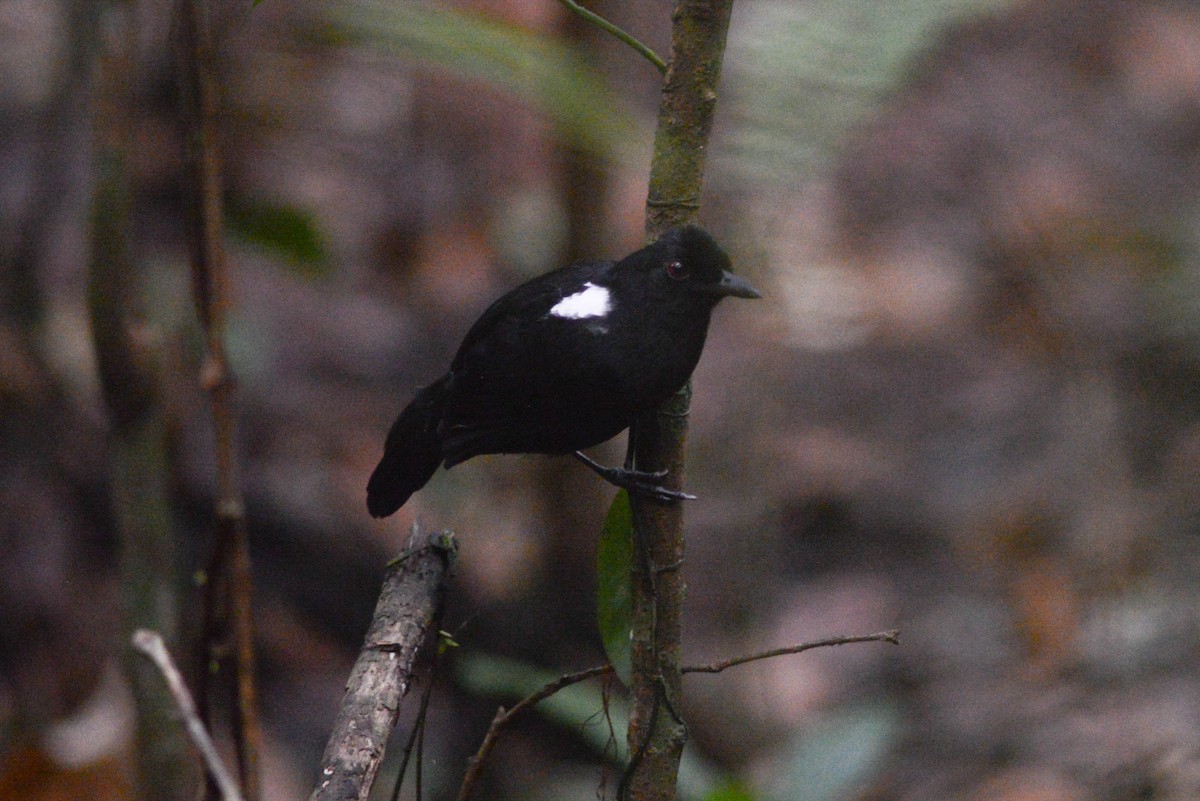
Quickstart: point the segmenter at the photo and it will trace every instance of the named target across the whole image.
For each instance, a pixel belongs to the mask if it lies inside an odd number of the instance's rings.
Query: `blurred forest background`
[[[741,0],[735,5],[701,218],[767,298],[719,308],[695,382],[690,443],[685,662],[696,663],[822,637],[901,628],[903,645],[832,648],[684,679],[691,741],[681,789],[687,798],[1059,801],[1200,798],[1200,235],[1200,3],[1187,0]],[[214,4],[234,307],[227,339],[239,382],[244,482],[253,552],[268,799],[306,796],[386,561],[406,545],[410,523],[456,531],[463,546],[446,623],[460,644],[436,685],[426,746],[426,797],[448,797],[496,708],[532,669],[563,673],[603,661],[595,626],[595,548],[612,489],[567,459],[489,456],[442,473],[395,517],[375,522],[364,511],[364,488],[394,414],[446,365],[464,331],[492,298],[528,277],[575,259],[620,256],[638,246],[660,76],[644,60],[548,0],[448,2],[239,0]],[[131,7],[81,0],[0,0],[0,799],[128,798],[132,707],[120,677],[118,557],[110,425],[101,397],[86,304],[96,125],[95,60],[109,15]],[[211,533],[213,433],[199,378],[200,341],[186,265],[178,94],[167,4],[137,6],[130,167],[139,331],[161,364],[171,512],[186,576],[202,565]],[[568,721],[529,717],[502,741],[481,792],[490,798],[591,798],[616,781],[595,706]],[[670,12],[665,0],[588,4],[666,55]],[[185,633],[197,614],[195,590],[181,589]]]

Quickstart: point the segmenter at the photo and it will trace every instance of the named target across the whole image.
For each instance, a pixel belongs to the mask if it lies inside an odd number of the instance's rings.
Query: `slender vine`
[[[260,801],[261,725],[259,719],[253,634],[251,568],[238,453],[236,382],[224,345],[225,323],[229,306],[227,261],[224,253],[220,166],[216,142],[216,86],[206,0],[180,0],[178,7],[178,63],[183,91],[182,113],[187,147],[186,157],[191,181],[188,221],[191,237],[192,281],[197,311],[206,341],[201,380],[208,393],[215,431],[216,469],[215,535],[206,575],[202,664],[197,672],[200,711],[207,721],[212,698],[208,681],[210,664],[226,668],[233,674],[233,733],[242,792],[247,801]],[[210,783],[208,796],[213,797],[215,789]]]
[[[591,11],[581,6],[574,0],[558,0],[562,5],[589,23],[610,34],[633,49],[652,63],[661,74],[665,75],[667,71],[667,65],[657,53],[630,34],[619,27]]]

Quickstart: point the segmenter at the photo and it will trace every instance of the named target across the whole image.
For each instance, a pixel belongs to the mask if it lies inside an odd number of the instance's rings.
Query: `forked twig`
[[[524,698],[508,710],[502,707],[497,711],[481,744],[475,755],[471,756],[456,801],[468,801],[482,773],[483,767],[504,728],[523,712],[565,688],[588,679],[613,673],[611,664],[604,664],[558,677]],[[864,642],[887,642],[899,645],[899,629],[894,629],[867,635],[833,637],[731,658],[714,663],[681,667],[681,673],[718,673],[732,667],[763,659],[800,653],[817,648]],[[631,763],[639,757],[636,749],[631,758]],[[624,777],[621,784],[623,788],[626,782]]]

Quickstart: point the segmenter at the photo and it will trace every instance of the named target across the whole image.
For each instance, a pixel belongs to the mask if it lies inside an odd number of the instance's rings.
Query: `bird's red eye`
[[[666,263],[666,269],[667,273],[672,279],[679,280],[687,278],[691,272],[680,260],[674,260]]]

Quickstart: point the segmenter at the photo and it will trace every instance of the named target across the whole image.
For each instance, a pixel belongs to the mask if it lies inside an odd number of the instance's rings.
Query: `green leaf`
[[[226,216],[230,233],[244,241],[262,248],[281,258],[305,278],[318,278],[328,273],[329,263],[323,240],[312,213],[301,209],[238,197],[234,197],[227,205]]]
[[[708,794],[704,796],[704,801],[757,801],[758,797],[747,787],[739,782],[727,779],[718,783]]]
[[[629,687],[631,670],[631,640],[633,531],[631,507],[628,493],[622,489],[617,492],[606,518],[598,550],[597,615],[599,631],[607,658],[621,681]]]
[[[581,51],[560,40],[535,33],[512,24],[471,13],[390,0],[354,0],[335,7],[333,22],[351,38],[390,50],[420,63],[445,69],[462,78],[485,82],[538,105],[574,144],[602,156],[616,156],[637,133],[627,104],[609,89],[601,75],[587,61]]]

